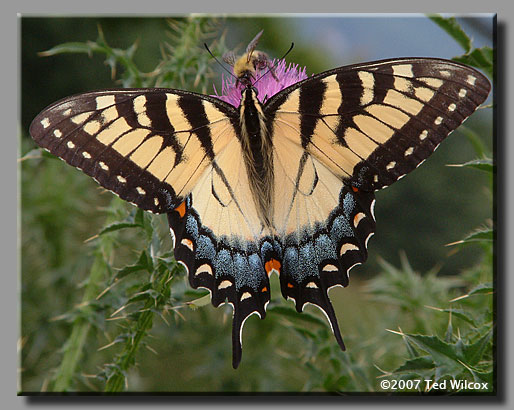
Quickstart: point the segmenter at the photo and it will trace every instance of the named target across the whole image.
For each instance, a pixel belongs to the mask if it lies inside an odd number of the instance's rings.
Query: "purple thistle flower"
[[[271,72],[266,74],[268,68],[261,70],[257,70],[254,85],[258,91],[258,97],[259,101],[264,102],[264,98],[268,99],[283,89],[308,77],[306,73],[306,67],[300,69],[298,64],[290,63],[286,66],[285,60],[280,60],[274,69],[275,74],[278,81],[274,78]],[[215,95],[212,97],[216,97],[236,107],[239,106],[241,99],[241,90],[245,87],[233,77],[226,77],[222,75],[222,88],[220,96],[214,86]],[[272,67],[275,63],[275,60],[271,62]]]

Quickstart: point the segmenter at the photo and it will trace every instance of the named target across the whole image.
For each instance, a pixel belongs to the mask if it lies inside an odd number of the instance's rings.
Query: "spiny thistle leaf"
[[[211,297],[209,293],[207,293],[207,294],[203,296],[192,301],[186,303],[188,307],[189,307],[194,310],[198,309],[197,308],[209,305],[211,302]]]
[[[117,72],[117,66],[119,65],[124,68],[121,81],[124,88],[145,86],[142,79],[142,74],[133,61],[133,56],[137,46],[135,43],[126,49],[111,48],[108,44],[104,36],[102,29],[98,25],[98,36],[96,42],[88,41],[84,43],[76,42],[65,43],[54,47],[49,50],[39,53],[40,56],[51,56],[66,53],[87,53],[90,57],[94,52],[106,55],[105,63],[111,68],[111,78],[115,79]]]
[[[474,366],[478,364],[482,360],[484,355],[488,352],[492,338],[493,333],[492,329],[474,343],[470,345],[466,345],[463,350],[463,354],[465,359],[467,363]]]
[[[417,335],[411,334],[405,334],[409,339],[421,349],[429,353],[436,365],[436,380],[449,375],[460,374],[463,370],[457,350],[455,345],[446,343],[436,336]]]
[[[467,167],[476,169],[484,171],[491,173],[493,173],[495,169],[492,159],[486,158],[482,158],[484,159],[478,159],[472,160],[462,164],[452,164],[447,166],[456,167]]]
[[[63,43],[59,45],[55,46],[48,50],[38,53],[39,56],[44,57],[54,56],[59,54],[72,53],[87,53],[90,57],[93,52],[101,50],[95,42],[92,41],[88,41],[84,43],[78,42],[71,42]]]
[[[125,281],[125,290],[131,297],[121,297],[121,289],[114,291],[115,286],[107,287],[102,285],[105,291],[102,295],[103,300],[110,299],[124,308],[132,303],[132,312],[127,313],[124,319],[125,336],[113,337],[116,344],[124,343],[122,351],[115,356],[112,363],[106,363],[99,377],[107,381],[104,391],[113,392],[120,391],[127,387],[126,373],[135,363],[136,354],[152,326],[154,315],[159,315],[168,310],[173,274],[179,270],[171,252],[161,246],[161,238],[159,234],[159,217],[154,218],[140,210],[130,212],[128,216],[125,208],[125,212],[112,212],[108,224],[99,232],[95,246],[109,242],[110,246],[107,250],[104,246],[97,254],[104,266],[103,275],[111,272],[109,263],[115,257],[116,251],[111,236],[126,228],[139,228],[143,230],[146,240],[140,249],[137,263],[120,268],[116,276],[109,275],[105,282],[127,277],[131,273],[142,271],[149,273],[149,282],[136,286],[133,282]],[[169,52],[151,73],[143,73],[133,61],[137,46],[137,42],[124,49],[110,47],[100,27],[96,41],[89,41],[82,43],[65,43],[39,54],[45,57],[65,53],[103,54],[105,63],[110,67],[113,79],[118,77],[124,87],[150,87],[160,84],[175,88],[180,86],[190,89],[192,84],[199,87],[206,87],[212,77],[211,67],[213,60],[205,51],[197,46],[213,36],[218,28],[211,18],[191,17],[175,23],[179,34],[175,43],[168,48]],[[58,374],[55,390],[65,391],[70,385],[73,373],[88,330],[83,324],[77,324],[70,339],[79,341],[73,344],[65,358],[66,364]],[[211,48],[215,54],[220,55],[225,49],[221,41]],[[184,83],[179,83],[178,78],[183,79]],[[94,286],[99,286],[97,278]],[[87,324],[89,319],[85,317]]]
[[[433,374],[435,368],[435,364],[431,356],[420,356],[408,360],[391,373],[396,375],[403,374],[412,374],[416,375],[429,374]]]
[[[450,246],[466,244],[479,242],[480,243],[492,243],[494,239],[494,230],[491,228],[482,228],[473,232],[468,235],[462,240],[447,244],[447,246]]]
[[[117,231],[118,230],[129,228],[141,228],[140,224],[124,222],[116,222],[104,228],[98,233],[98,236],[104,235],[104,234]]]
[[[150,273],[153,271],[153,266],[152,261],[145,250],[143,250],[140,255],[137,262],[133,265],[126,266],[119,270],[115,278],[120,279],[132,273],[143,271]]]
[[[494,288],[492,283],[482,283],[473,288],[470,292],[469,290],[468,296],[471,296],[479,294],[488,294],[494,292]]]
[[[477,323],[474,318],[468,311],[461,309],[450,308],[446,308],[442,309],[443,308],[428,307],[437,311],[442,312],[448,313],[450,314],[454,317],[456,317],[465,321],[474,327],[477,327]]]

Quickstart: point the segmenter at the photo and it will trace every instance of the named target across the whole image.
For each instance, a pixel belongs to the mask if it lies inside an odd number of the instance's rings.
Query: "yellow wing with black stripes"
[[[282,248],[280,279],[283,297],[295,299],[297,311],[302,311],[306,303],[316,304],[327,315],[340,345],[344,348],[333,309],[327,291],[333,286],[348,284],[348,272],[352,267],[365,261],[367,257],[367,244],[375,229],[374,208],[374,191],[391,184],[420,165],[452,131],[456,129],[489,96],[490,82],[477,70],[448,60],[421,58],[404,58],[365,63],[338,68],[310,77],[283,90],[268,100],[264,107],[274,146],[274,172],[276,185],[274,207],[274,223]]]
[[[375,231],[374,191],[391,184],[421,164],[448,134],[458,127],[487,97],[491,86],[486,78],[474,69],[447,60],[406,58],[373,62],[338,68],[310,77],[279,92],[261,105],[250,82],[254,74],[244,77],[244,102],[238,108],[213,97],[172,89],[138,89],[98,91],[70,97],[51,105],[34,119],[29,132],[39,145],[78,168],[121,197],[148,211],[168,214],[176,260],[186,268],[191,286],[209,289],[215,307],[226,301],[233,306],[233,364],[236,368],[242,358],[241,338],[244,322],[252,313],[264,318],[270,297],[269,274],[279,273],[283,297],[294,299],[299,312],[308,302],[320,307],[327,316],[338,343],[345,348],[327,291],[334,286],[348,286],[348,270],[367,259],[367,243]],[[251,73],[260,71],[257,63]]]

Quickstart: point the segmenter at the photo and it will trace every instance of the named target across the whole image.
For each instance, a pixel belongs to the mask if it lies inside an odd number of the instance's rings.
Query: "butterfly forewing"
[[[176,207],[192,190],[198,180],[210,165],[216,154],[224,148],[234,134],[231,119],[236,111],[229,105],[215,99],[181,91],[162,89],[136,89],[132,90],[111,90],[87,93],[68,98],[54,104],[38,115],[31,125],[30,132],[36,142],[47,150],[96,179],[101,185],[142,208],[157,213],[167,212]]]
[[[446,60],[413,58],[374,62],[338,68],[315,76],[288,88],[270,99],[266,107],[277,125],[281,123],[297,131],[293,136],[296,142],[327,166],[336,175],[352,185],[361,189],[372,191],[387,186],[414,169],[430,155],[444,138],[455,129],[486,99],[491,86],[484,76],[472,68]]]

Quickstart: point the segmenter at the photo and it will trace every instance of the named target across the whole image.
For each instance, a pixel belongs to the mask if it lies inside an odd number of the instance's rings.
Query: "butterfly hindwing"
[[[286,299],[294,299],[298,313],[303,311],[304,305],[310,303],[319,307],[326,315],[336,338],[342,349],[345,349],[335,314],[328,295],[329,289],[335,286],[342,286],[346,287],[349,283],[349,272],[351,268],[364,262],[367,258],[367,245],[369,240],[374,233],[375,223],[373,212],[374,202],[374,194],[360,191],[356,189],[345,186],[341,189],[338,205],[332,211],[325,222],[311,226],[305,225],[296,232],[286,236],[283,241],[284,246],[283,267],[280,277],[282,294]]]
[[[210,290],[212,303],[216,307],[227,301],[233,308],[232,336],[233,352],[233,368],[238,367],[242,354],[242,329],[247,318],[253,314],[257,314],[261,319],[265,318],[266,313],[265,309],[270,299],[270,286],[262,255],[261,248],[266,248],[266,241],[272,241],[268,238],[262,238],[260,248],[255,241],[237,240],[237,236],[218,236],[210,229],[204,225],[196,209],[192,207],[194,195],[190,195],[178,208],[167,214],[174,242],[175,257],[187,270],[190,285],[194,288],[204,288]]]

